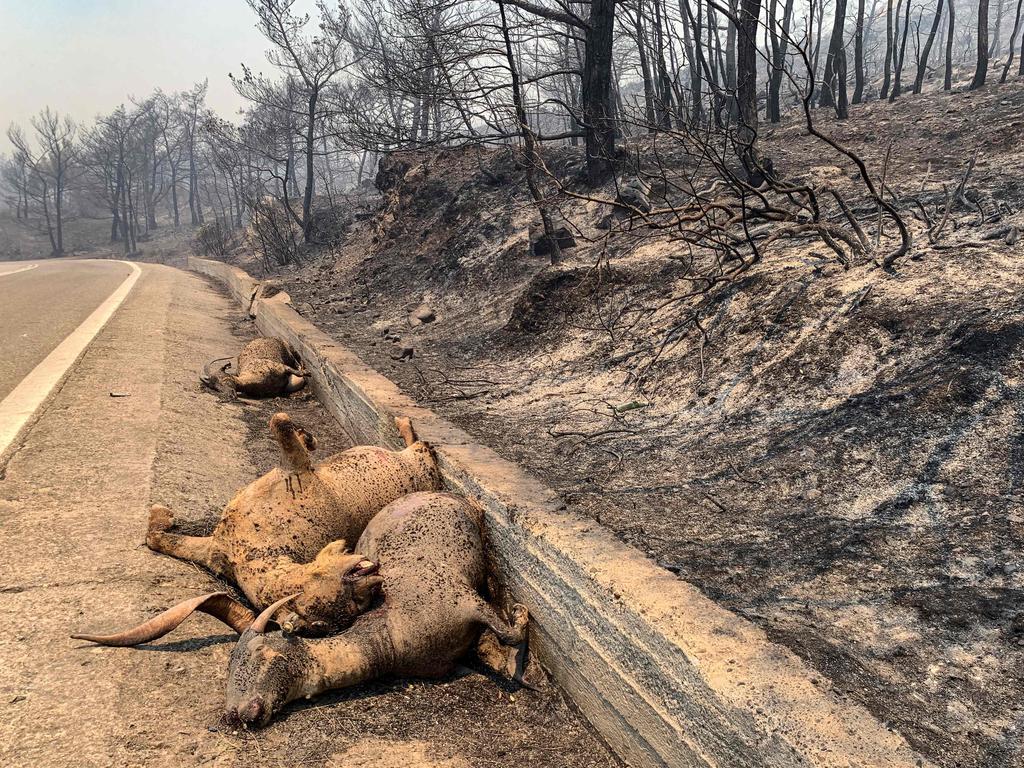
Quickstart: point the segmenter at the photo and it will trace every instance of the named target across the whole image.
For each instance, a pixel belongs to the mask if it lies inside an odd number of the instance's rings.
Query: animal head
[[[200,379],[202,384],[212,390],[221,394],[233,394],[237,387],[237,377],[227,371],[231,365],[230,358],[223,358],[212,361],[204,366],[204,372]],[[218,366],[214,365],[221,362],[225,364]]]
[[[331,543],[323,549],[308,567],[301,585],[302,590],[292,603],[293,610],[280,618],[280,625],[288,631],[311,635],[322,635],[333,629],[347,627],[358,616],[367,610],[379,594],[383,579],[377,573],[379,565],[357,553],[347,553],[345,540]]]
[[[254,727],[263,727],[289,702],[303,695],[303,686],[314,674],[315,664],[303,640],[290,634],[278,631],[268,633],[267,626],[274,613],[296,596],[292,596],[277,602],[264,610],[241,636],[232,653],[228,672],[225,717],[229,723]]]

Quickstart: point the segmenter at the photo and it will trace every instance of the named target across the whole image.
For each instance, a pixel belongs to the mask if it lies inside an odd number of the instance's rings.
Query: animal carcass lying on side
[[[221,393],[239,395],[255,398],[275,397],[298,391],[305,385],[306,373],[300,366],[297,356],[282,340],[262,337],[250,341],[238,355],[234,373],[229,373],[230,361],[215,371],[211,370],[215,360],[204,367],[204,374],[200,379],[203,384]]]
[[[511,625],[479,594],[485,580],[485,562],[481,528],[482,512],[466,500],[446,493],[414,493],[387,506],[370,522],[355,549],[379,564],[384,596],[383,605],[361,615],[347,631],[329,638],[307,639],[281,631],[266,631],[270,618],[290,600],[286,598],[265,610],[242,635],[231,656],[226,702],[228,719],[254,726],[264,725],[289,702],[385,676],[441,677],[451,672],[457,660],[473,645],[483,627],[489,627],[503,644],[514,645],[526,639],[527,611],[521,604],[513,607]],[[287,613],[279,622],[288,623]]]
[[[152,507],[146,541],[150,549],[199,564],[235,583],[258,610],[293,594],[289,630],[319,635],[346,626],[376,598],[381,582],[374,559],[347,551],[345,542],[354,542],[379,510],[409,493],[439,489],[440,479],[431,448],[416,438],[408,419],[396,420],[407,447],[397,452],[374,446],[353,447],[314,465],[309,454],[317,446],[313,437],[283,413],[274,414],[269,425],[282,450],[282,464],[238,492],[225,509],[211,536],[199,537],[173,534],[173,512],[159,504]],[[213,614],[241,632],[251,621],[251,614],[241,606],[233,607],[220,595],[209,595],[207,603],[195,597],[134,629],[112,635],[81,635],[77,638],[108,645],[131,645],[150,641],[172,630],[195,609]]]

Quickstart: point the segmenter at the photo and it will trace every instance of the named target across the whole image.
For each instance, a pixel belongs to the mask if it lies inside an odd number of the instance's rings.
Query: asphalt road
[[[91,343],[15,445],[0,484],[0,754],[2,766],[131,766],[232,765],[234,749],[213,728],[223,700],[223,676],[233,637],[205,617],[190,624],[159,650],[99,649],[68,638],[81,627],[115,627],[146,616],[187,596],[209,591],[216,583],[197,568],[149,553],[142,543],[148,507],[157,497],[183,512],[221,506],[233,490],[252,479],[253,470],[245,445],[250,433],[237,406],[200,391],[196,375],[205,359],[232,353],[241,341],[231,331],[236,309],[199,277],[165,267],[141,264],[142,273],[130,294]],[[8,338],[34,335],[35,347],[22,340],[18,371],[30,366],[125,280],[128,265],[60,262],[0,278],[2,321],[21,324]]]
[[[63,259],[54,261],[14,262],[0,263],[0,386],[0,401],[61,342],[87,318],[125,279],[130,267],[119,261],[84,261]]]

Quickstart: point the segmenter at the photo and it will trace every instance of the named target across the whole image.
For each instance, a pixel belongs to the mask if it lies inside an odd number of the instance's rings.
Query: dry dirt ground
[[[536,765],[606,767],[618,764],[555,689],[524,691],[473,671],[438,682],[388,681],[321,698],[292,709],[263,732],[236,732],[221,722],[225,676],[234,636],[208,617],[196,616],[165,639],[138,649],[100,648],[69,639],[70,632],[114,629],[150,616],[186,597],[224,587],[197,567],[150,552],[142,542],[148,506],[157,500],[174,508],[188,529],[208,531],[234,490],[267,469],[277,454],[265,427],[271,413],[283,407],[318,434],[324,451],[345,449],[340,431],[315,401],[306,397],[249,405],[222,401],[196,384],[203,361],[235,352],[253,333],[233,302],[201,278],[161,266],[146,266],[133,292],[86,353],[9,462],[0,489],[0,766],[349,766],[451,768]],[[110,397],[111,389],[129,396]]]
[[[566,211],[581,231],[578,245],[556,269],[531,252],[527,231],[535,216],[509,153],[448,152],[389,166],[367,217],[352,223],[341,247],[278,274],[297,308],[411,393],[553,486],[579,511],[592,516],[715,599],[762,626],[940,765],[988,768],[1024,765],[1024,486],[1024,360],[1024,245],[1012,235],[1024,227],[1024,81],[971,93],[932,94],[854,108],[846,124],[817,115],[820,126],[860,152],[877,182],[888,151],[887,181],[916,237],[915,249],[889,273],[864,257],[845,270],[820,242],[781,242],[759,263],[693,298],[678,243],[654,240],[632,248],[607,247],[596,224],[606,211],[590,203]],[[855,197],[858,183],[852,164],[808,136],[795,119],[765,130],[765,149],[788,178],[825,179]],[[964,193],[934,245],[925,234],[942,216],[945,186],[956,189],[977,153]],[[413,327],[407,315],[423,301],[435,310],[436,321]],[[570,173],[580,162],[563,151],[549,163]],[[860,209],[873,234],[874,213]]]

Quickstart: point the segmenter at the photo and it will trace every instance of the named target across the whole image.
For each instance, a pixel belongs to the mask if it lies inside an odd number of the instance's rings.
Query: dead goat
[[[432,451],[426,443],[418,441],[407,418],[396,420],[407,447],[397,452],[374,446],[354,447],[314,465],[308,452],[316,448],[316,440],[285,413],[274,414],[269,425],[282,450],[282,464],[239,491],[226,507],[211,536],[199,537],[169,533],[174,523],[172,511],[161,505],[152,506],[146,542],[154,551],[196,563],[235,583],[254,606],[265,607],[288,595],[296,595],[288,628],[299,633],[320,634],[346,626],[374,600],[382,583],[373,558],[346,550],[346,542],[355,541],[376,513],[390,503],[412,492],[439,489],[440,479]],[[221,592],[185,601],[139,627],[112,635],[78,635],[74,637],[106,645],[132,645],[153,640],[171,631],[195,610],[208,612],[240,631],[249,625],[252,615],[243,606],[230,607]]]
[[[385,507],[368,525],[356,549],[380,565],[384,597],[383,605],[360,616],[347,631],[329,638],[307,639],[282,631],[266,631],[270,618],[290,601],[287,597],[266,609],[243,633],[230,660],[226,700],[226,717],[230,721],[252,726],[263,726],[290,701],[386,676],[437,678],[449,674],[460,657],[473,645],[483,627],[489,627],[503,644],[516,645],[525,639],[528,612],[521,604],[513,607],[511,625],[479,594],[485,579],[485,562],[481,528],[482,512],[466,500],[447,493],[413,493]],[[288,624],[288,614],[279,621]]]
[[[199,378],[204,385],[220,393],[256,398],[276,397],[295,392],[304,387],[307,373],[301,368],[296,354],[282,341],[276,338],[260,337],[251,341],[239,352],[234,373],[229,373],[230,357],[212,361],[204,367],[204,375]],[[228,361],[216,371],[212,370],[215,363]]]

